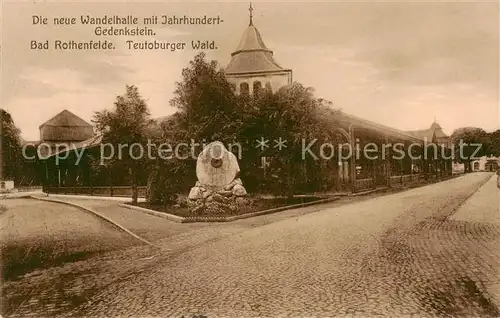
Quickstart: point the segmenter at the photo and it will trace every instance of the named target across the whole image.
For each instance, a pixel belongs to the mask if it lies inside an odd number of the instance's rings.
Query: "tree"
[[[500,129],[498,130],[497,130],[488,134],[490,141],[490,145],[489,154],[496,156],[500,156]]]
[[[14,181],[18,181],[20,177],[20,172],[24,161],[22,155],[22,140],[20,135],[20,131],[15,125],[11,115],[6,111],[0,108],[1,127],[0,125],[1,138],[0,143],[1,163],[0,179],[13,179]]]
[[[147,153],[147,149],[148,139],[151,135],[154,122],[151,118],[149,110],[145,100],[140,95],[137,87],[133,85],[126,85],[126,91],[124,95],[118,96],[112,111],[105,110],[95,113],[92,122],[95,124],[97,131],[103,134],[103,143],[111,145],[114,152],[113,158],[107,163],[110,168],[124,168],[128,170],[130,181],[132,188],[132,203],[137,205],[138,193],[138,181],[141,174],[146,171],[148,162]]]
[[[199,53],[182,72],[182,81],[176,83],[176,88],[174,92],[174,98],[170,101],[170,105],[179,109],[179,126],[183,131],[184,135],[199,142],[204,139],[208,141],[214,140],[229,141],[235,138],[241,124],[241,110],[236,97],[230,84],[227,80],[222,69],[219,69],[216,61],[205,61],[205,53]]]
[[[240,135],[241,140],[248,140],[252,142],[248,149],[248,153],[255,157],[249,162],[257,162],[258,156],[270,157],[270,164],[267,175],[271,178],[266,182],[271,184],[270,189],[274,189],[274,194],[283,194],[290,196],[301,190],[321,190],[325,185],[328,174],[320,172],[325,168],[324,160],[316,160],[311,157],[303,157],[302,149],[304,142],[307,144],[314,140],[318,140],[315,150],[322,141],[329,141],[335,134],[335,124],[332,120],[334,112],[329,102],[315,97],[313,89],[304,86],[298,83],[293,84],[283,87],[275,93],[268,91],[254,97],[250,107],[245,107],[245,123]],[[270,140],[270,147],[262,151],[255,149],[254,142],[261,137]],[[274,147],[279,140],[286,141],[285,148]]]
[[[472,172],[472,161],[482,156],[487,155],[491,146],[490,139],[487,133],[483,129],[475,127],[464,127],[455,130],[452,134],[451,137],[454,147],[455,153],[455,157],[459,163],[464,163],[464,172]]]

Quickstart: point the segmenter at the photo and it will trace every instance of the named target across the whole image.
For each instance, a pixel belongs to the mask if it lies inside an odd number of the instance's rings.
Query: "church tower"
[[[264,87],[270,88],[274,93],[281,87],[292,83],[292,70],[281,67],[273,58],[273,51],[266,47],[258,30],[253,24],[252,7],[250,3],[249,12],[249,24],[243,35],[239,44],[235,51],[231,55],[231,59],[225,70],[226,79],[235,86],[237,94],[253,94]]]

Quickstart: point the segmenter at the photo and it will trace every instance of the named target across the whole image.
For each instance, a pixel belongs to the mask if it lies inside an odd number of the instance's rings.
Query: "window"
[[[255,81],[253,84],[253,95],[258,94],[262,87],[262,85],[260,81]]]
[[[268,82],[265,84],[266,90],[271,91],[272,91],[272,87],[270,83]]]
[[[248,83],[244,82],[240,84],[240,94],[243,95],[248,95],[249,93],[249,87]]]
[[[474,162],[473,165],[473,169],[475,170],[479,170],[479,162]]]

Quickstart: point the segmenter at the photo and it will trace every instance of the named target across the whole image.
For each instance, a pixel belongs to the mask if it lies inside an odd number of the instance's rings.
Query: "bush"
[[[146,192],[146,199],[149,204],[160,204],[164,205],[169,204],[175,204],[178,200],[178,195],[186,192],[195,185],[196,181],[195,167],[191,161],[176,159],[170,159],[172,160],[160,161],[158,162],[149,175]]]

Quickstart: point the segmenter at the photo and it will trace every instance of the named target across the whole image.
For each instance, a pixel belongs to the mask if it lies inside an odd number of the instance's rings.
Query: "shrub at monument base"
[[[193,182],[193,177],[196,178],[195,174],[190,172],[194,170],[193,164],[189,161],[184,160],[168,160],[157,164],[149,174],[146,193],[146,200],[151,204],[160,206],[165,205],[176,204],[179,193],[183,193],[189,190],[190,186]]]
[[[183,217],[212,216],[224,217],[227,216],[240,215],[288,206],[307,203],[324,199],[323,197],[311,196],[291,197],[293,198],[283,197],[265,198],[248,196],[246,199],[248,204],[241,206],[234,210],[226,210],[210,209],[210,208],[194,210],[188,206],[186,198],[179,199],[179,203],[170,205],[154,204],[150,204],[146,202],[138,203],[138,206],[160,212],[167,213]]]

